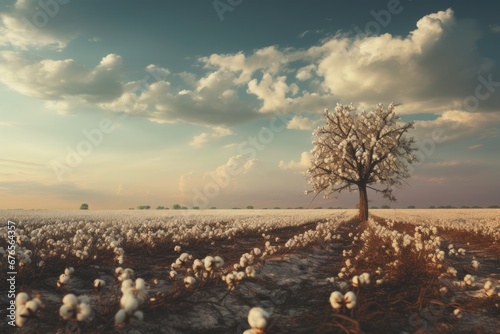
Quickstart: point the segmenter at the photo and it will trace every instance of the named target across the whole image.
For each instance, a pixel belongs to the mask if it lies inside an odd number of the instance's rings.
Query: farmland
[[[260,307],[270,313],[265,322],[265,333],[415,333],[495,333],[500,313],[500,209],[438,210],[399,210],[372,210],[369,221],[361,224],[356,220],[356,210],[237,210],[139,211],[45,211],[9,210],[1,211],[0,245],[2,254],[1,279],[5,281],[13,270],[8,267],[9,221],[15,222],[15,277],[16,293],[25,292],[27,300],[18,300],[16,323],[23,326],[18,332],[145,333],[258,333],[260,329],[251,328],[246,318],[251,307]],[[9,291],[2,289],[0,300],[3,306],[9,303]],[[5,320],[1,325],[0,332],[15,332]],[[1,314],[4,319],[8,316],[8,310],[2,306]]]

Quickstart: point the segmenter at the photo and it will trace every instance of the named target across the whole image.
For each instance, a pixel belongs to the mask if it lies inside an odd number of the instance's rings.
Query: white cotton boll
[[[115,324],[119,325],[125,323],[127,315],[126,311],[123,309],[121,309],[116,313],[115,318]]]
[[[223,258],[219,256],[215,256],[214,258],[214,262],[217,268],[219,268],[219,269],[223,267],[224,266],[224,262]]]
[[[139,311],[134,312],[131,318],[130,319],[130,323],[132,324],[136,324],[138,322],[143,321],[144,317],[144,315],[142,311],[138,310]]]
[[[203,260],[204,264],[205,270],[210,271],[213,269],[213,265],[215,260],[214,257],[210,256],[208,256]]]
[[[172,270],[169,272],[169,276],[171,279],[175,279],[178,273],[176,272],[178,271]]]
[[[344,300],[345,304],[348,309],[351,309],[355,307],[357,303],[357,299],[355,294],[351,290],[344,295]]]
[[[248,318],[248,322],[251,327],[255,329],[261,329],[261,330],[265,329],[268,323],[269,316],[270,316],[268,312],[267,312],[263,309],[259,307],[254,307],[249,311]]]
[[[464,282],[468,285],[473,286],[475,286],[475,277],[469,274],[467,274],[464,278]]]
[[[360,278],[357,276],[353,276],[352,279],[352,285],[355,287],[359,287],[361,285]]]
[[[139,306],[139,304],[137,300],[132,293],[125,293],[120,300],[120,306],[125,310],[127,314],[130,314],[134,312]]]
[[[236,278],[234,274],[230,273],[225,276],[225,281],[228,285],[232,285],[234,282]]]
[[[345,262],[346,266],[348,267],[352,266],[350,265],[352,264],[350,259],[347,259]]]
[[[330,296],[329,300],[332,307],[336,310],[338,310],[342,308],[344,297],[341,292],[337,291],[334,291]]]
[[[70,267],[66,268],[64,273],[68,276],[70,276],[74,273],[74,269],[73,267]]]
[[[259,256],[261,254],[261,250],[259,248],[255,248],[254,247],[253,252],[255,255],[255,256]]]
[[[27,302],[26,301],[25,308],[31,313],[29,314],[34,314],[37,310],[39,305],[38,304],[36,301],[32,300],[31,300]]]
[[[64,285],[68,283],[69,283],[70,279],[70,276],[65,274],[62,274],[59,276],[58,285]]]
[[[194,286],[196,282],[196,279],[194,277],[190,276],[184,278],[184,284],[186,288],[190,288]]]
[[[360,275],[361,283],[365,285],[371,284],[370,283],[370,274],[365,272],[366,273],[364,273]]]
[[[174,251],[176,252],[180,252],[181,250],[181,246],[177,245],[174,247]]]
[[[480,264],[479,261],[475,260],[472,260],[471,264],[473,268],[477,270]]]
[[[139,278],[137,278],[135,282],[135,289],[140,290],[146,290],[146,284],[144,280],[145,279]]]
[[[124,269],[121,267],[117,267],[115,270],[115,275],[118,276],[119,276],[123,273]]]
[[[77,308],[77,320],[79,321],[83,321],[87,320],[90,317],[91,313],[91,308],[88,303],[83,303],[83,302],[79,304]]]
[[[133,288],[134,284],[132,280],[131,279],[127,279],[123,281],[121,285],[121,292],[124,294],[129,290]]]
[[[65,304],[60,307],[59,312],[60,317],[64,320],[68,320],[73,316],[74,312],[74,308],[68,305]]]
[[[245,272],[248,277],[255,277],[256,274],[255,269],[253,266],[249,266],[245,268]]]
[[[16,297],[15,302],[16,307],[19,307],[24,305],[29,301],[29,297],[27,293],[23,292],[19,292]]]
[[[202,269],[203,269],[204,265],[202,261],[198,259],[196,259],[193,261],[193,265],[192,267],[194,271],[198,271]]]
[[[73,308],[76,308],[78,301],[77,297],[73,294],[68,294],[63,297],[62,301],[64,305],[67,305]]]
[[[463,315],[460,309],[455,309],[453,313],[456,317],[460,319],[461,317],[462,319]]]
[[[16,325],[19,327],[23,327],[26,323],[27,322],[30,315],[30,313],[28,309],[24,306],[18,306],[20,307],[16,307],[15,320]]]
[[[245,272],[241,271],[239,271],[236,276],[236,280],[240,281],[244,279],[245,276]]]
[[[105,285],[105,281],[101,279],[95,279],[93,283],[93,287],[98,291],[100,291]]]

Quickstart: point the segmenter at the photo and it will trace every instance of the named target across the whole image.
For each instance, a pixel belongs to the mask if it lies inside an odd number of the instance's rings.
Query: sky
[[[368,194],[371,206],[487,206],[500,204],[500,18],[500,5],[486,0],[473,2],[392,0],[344,2],[276,0],[157,1],[105,0],[6,0],[0,6],[0,208],[78,209],[81,203],[88,203],[91,209],[125,209],[141,205],[233,208],[251,205],[257,208],[290,207],[353,207],[357,202],[357,193],[347,193],[325,199],[304,193],[308,188],[306,173],[314,138],[311,131],[322,125],[324,108],[334,109],[337,103],[354,105],[360,110],[373,110],[377,104],[402,103],[396,110],[405,122],[417,121],[409,135],[416,137],[420,157],[406,186],[395,191],[398,202],[391,203],[372,192]]]

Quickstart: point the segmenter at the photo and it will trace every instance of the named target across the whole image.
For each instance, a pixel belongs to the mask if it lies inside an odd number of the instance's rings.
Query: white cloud
[[[12,89],[24,95],[34,97],[48,101],[48,106],[66,109],[76,105],[112,100],[120,96],[122,92],[122,85],[120,81],[122,74],[122,60],[120,56],[113,54],[106,55],[95,68],[90,69],[78,64],[74,59],[55,60],[47,59],[36,62],[31,62],[18,53],[10,51],[0,52],[0,81]]]
[[[51,20],[62,10],[62,5],[56,2],[56,7],[51,6],[54,13],[49,13],[40,6],[41,1],[35,1],[17,0],[15,4],[10,11],[0,14],[0,45],[11,45],[20,49],[47,47],[54,47],[58,49],[63,49],[67,44],[71,40],[77,36],[76,32],[72,30],[70,26],[56,28]],[[57,6],[57,13],[55,10]]]
[[[467,149],[471,150],[475,150],[481,148],[482,146],[482,144],[475,144],[477,145],[472,145],[467,147]]]
[[[297,172],[305,173],[305,172],[309,167],[311,163],[311,157],[310,153],[306,151],[301,154],[301,157],[299,161],[295,161],[293,160],[289,162],[286,162],[282,160],[279,163],[279,168],[283,170],[291,170]]]
[[[493,25],[489,25],[490,30],[494,33],[500,33],[500,25],[498,24],[491,24]]]
[[[248,92],[256,95],[263,103],[259,111],[263,113],[272,112],[280,112],[284,111],[288,104],[285,96],[291,90],[286,83],[286,76],[281,76],[274,80],[270,73],[265,73],[259,83],[257,79],[251,80],[248,84]]]
[[[289,122],[287,125],[287,129],[306,130],[312,130],[314,127],[314,122],[310,119],[306,117],[296,116],[294,116]]]
[[[296,78],[301,81],[304,81],[309,79],[313,77],[312,76],[311,70],[312,71],[316,69],[316,67],[314,64],[310,64],[312,65],[305,66],[301,68],[297,71]]]
[[[196,148],[200,148],[204,146],[206,143],[217,140],[219,139],[233,134],[232,130],[226,127],[222,126],[212,127],[212,132],[205,132],[193,137],[189,145]]]
[[[452,141],[467,138],[484,136],[486,132],[491,137],[495,137],[499,134],[500,124],[500,113],[474,113],[454,110],[445,112],[436,119],[427,121],[417,121],[415,127],[416,137],[419,139],[427,139],[432,138],[435,131],[439,132],[437,137],[439,141]]]

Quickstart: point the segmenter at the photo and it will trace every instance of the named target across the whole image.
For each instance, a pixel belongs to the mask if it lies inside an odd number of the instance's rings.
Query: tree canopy
[[[311,165],[307,172],[309,182],[312,186],[312,190],[306,192],[322,193],[326,199],[331,193],[358,190],[360,195],[359,210],[359,218],[363,221],[368,218],[368,206],[367,189],[372,189],[392,201],[396,200],[393,194],[393,189],[402,185],[403,181],[410,176],[407,166],[417,160],[413,152],[417,149],[411,146],[415,142],[413,138],[407,138],[404,134],[413,127],[414,122],[406,123],[400,122],[400,118],[395,112],[396,105],[392,103],[386,108],[380,103],[373,112],[357,112],[353,105],[346,105],[338,104],[332,114],[326,108],[324,114],[326,124],[312,132],[318,138],[313,142],[314,146],[311,152]],[[374,187],[377,183],[382,187]]]

